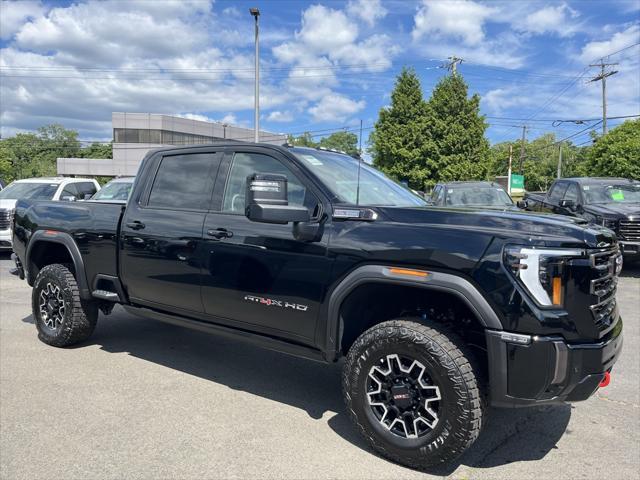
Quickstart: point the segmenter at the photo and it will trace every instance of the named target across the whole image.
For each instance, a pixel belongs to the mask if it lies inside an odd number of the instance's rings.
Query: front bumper
[[[597,390],[606,372],[610,371],[620,355],[623,343],[622,330],[622,321],[619,319],[614,329],[601,341],[592,343],[570,344],[560,337],[554,336],[545,337],[521,335],[512,335],[499,331],[487,330],[486,335],[489,361],[490,401],[492,406],[501,407],[519,407],[586,400]],[[529,336],[529,344],[513,342],[524,342]]]

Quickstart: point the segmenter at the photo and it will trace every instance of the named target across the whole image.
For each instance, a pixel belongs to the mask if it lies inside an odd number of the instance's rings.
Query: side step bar
[[[92,291],[92,297],[107,301],[115,302],[119,302],[121,301],[119,296],[117,293],[105,290],[96,290]]]

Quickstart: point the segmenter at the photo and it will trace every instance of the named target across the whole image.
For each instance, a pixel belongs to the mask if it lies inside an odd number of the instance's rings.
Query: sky
[[[357,133],[362,120],[365,143],[381,108],[388,107],[395,78],[404,66],[416,69],[426,98],[440,79],[449,73],[443,66],[451,55],[464,59],[457,67],[468,83],[470,92],[481,95],[481,110],[490,125],[486,134],[492,143],[519,138],[524,124],[529,139],[550,131],[577,144],[588,143],[590,130],[602,128],[595,120],[584,123],[558,123],[553,120],[601,119],[601,83],[588,81],[600,71],[589,65],[604,59],[617,73],[607,78],[608,117],[640,115],[640,0],[521,1],[425,0],[322,0],[315,2],[284,0],[162,0],[0,1],[0,132],[2,138],[55,122],[79,131],[82,140],[110,140],[112,111],[174,114],[253,127],[254,51],[254,21],[248,9],[256,5],[260,10],[261,130],[297,134],[308,131],[317,138],[342,128]],[[611,119],[610,128],[624,120]]]

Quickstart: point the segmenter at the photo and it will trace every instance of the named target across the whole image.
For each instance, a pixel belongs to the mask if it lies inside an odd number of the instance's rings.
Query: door
[[[142,198],[132,199],[126,210],[121,229],[121,274],[132,302],[160,309],[181,313],[185,311],[202,312],[201,289],[201,263],[202,229],[206,213],[210,205],[214,182],[220,162],[221,153],[216,152],[167,155],[161,158],[154,178]],[[148,170],[152,176],[154,171]]]
[[[207,260],[203,272],[203,302],[205,310],[212,321],[310,344],[314,343],[316,323],[330,268],[330,261],[327,256],[328,233],[323,233],[319,242],[298,241],[293,237],[292,224],[283,225],[252,222],[244,216],[246,179],[251,173],[274,173],[286,175],[288,180],[289,204],[307,206],[316,224],[323,208],[319,194],[297,168],[295,174],[286,159],[278,154],[268,155],[250,150],[229,153],[225,158],[217,183],[213,211],[207,215],[204,230]]]

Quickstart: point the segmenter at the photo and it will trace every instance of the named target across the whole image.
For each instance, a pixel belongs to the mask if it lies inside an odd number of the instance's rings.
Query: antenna
[[[362,128],[363,122],[361,118],[360,122],[359,145],[358,166],[357,181],[356,204],[356,206],[359,206],[360,178],[360,176],[362,157],[362,132],[363,126]]]

